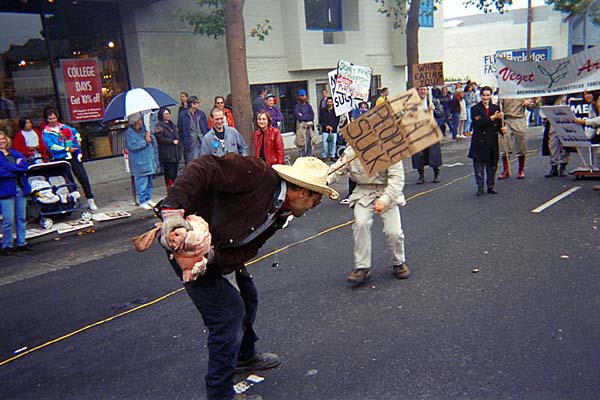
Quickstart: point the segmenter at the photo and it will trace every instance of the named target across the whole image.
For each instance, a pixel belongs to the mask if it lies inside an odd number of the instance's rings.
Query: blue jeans
[[[322,140],[323,140],[322,145],[323,145],[322,152],[322,158],[332,157],[336,157],[337,132],[330,133],[327,131],[323,131]],[[331,142],[327,142],[328,137],[332,136]]]
[[[152,175],[146,175],[142,176],[138,176],[134,177],[135,181],[136,192],[138,197],[138,201],[141,205],[151,199],[152,190],[153,188],[153,184]]]
[[[452,119],[450,129],[451,127],[452,138],[455,140],[458,134],[458,130],[460,117],[460,113],[452,113]]]
[[[472,123],[471,118],[471,108],[473,107],[466,107],[467,116],[467,120],[465,122],[464,128],[464,132],[471,132],[471,127]]]
[[[24,246],[26,243],[26,199],[20,187],[17,187],[17,192],[16,196],[4,199],[0,199],[0,203],[2,208],[3,218],[3,233],[2,248],[13,248],[13,227],[16,219],[17,246]]]
[[[234,395],[233,386],[234,370],[238,360],[245,361],[252,359],[255,355],[255,343],[258,339],[254,331],[253,326],[257,311],[258,303],[257,291],[251,278],[236,272],[236,281],[240,290],[239,293],[226,278],[219,274],[210,274],[199,277],[197,281],[184,284],[187,293],[202,316],[203,321],[209,332],[207,343],[209,359],[207,374],[205,378],[207,395],[207,399],[212,400],[232,399]]]

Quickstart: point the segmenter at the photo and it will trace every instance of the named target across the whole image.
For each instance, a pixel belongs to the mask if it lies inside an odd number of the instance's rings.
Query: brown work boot
[[[393,272],[394,276],[398,279],[406,279],[410,276],[410,272],[408,267],[406,263],[402,263],[402,264],[393,266]]]
[[[356,269],[349,274],[347,278],[347,282],[354,284],[360,284],[365,282],[370,276],[371,272],[369,268],[359,268],[361,269]]]

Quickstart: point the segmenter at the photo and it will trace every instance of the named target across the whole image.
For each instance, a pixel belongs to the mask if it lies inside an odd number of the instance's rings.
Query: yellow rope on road
[[[149,302],[138,306],[118,314],[83,327],[72,332],[27,350],[19,354],[0,362],[0,367],[14,361],[24,356],[51,345],[98,326],[155,304],[168,298],[184,290],[184,288],[180,288]],[[352,224],[355,220],[351,220],[346,222],[329,228],[299,241],[292,243],[266,254],[247,263],[247,265],[251,265],[284,251],[290,248],[308,241],[338,229]],[[408,198],[407,201],[413,200],[419,197],[444,188],[473,176],[473,172],[465,176],[457,178],[442,185],[418,193]],[[530,154],[538,150],[538,149],[528,152]]]

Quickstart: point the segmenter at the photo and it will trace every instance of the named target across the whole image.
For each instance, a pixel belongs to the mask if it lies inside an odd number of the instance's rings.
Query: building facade
[[[446,79],[453,81],[465,81],[469,79],[493,87],[497,86],[496,78],[495,57],[500,56],[522,60],[526,60],[527,36],[527,9],[518,9],[502,14],[496,13],[467,16],[444,21],[444,70]],[[563,58],[582,50],[584,45],[584,30],[589,46],[600,45],[600,28],[594,25],[583,16],[573,16],[553,10],[553,6],[541,6],[532,8],[531,48],[534,60],[539,61]]]
[[[133,87],[157,87],[177,98],[181,90],[199,96],[205,113],[211,109],[215,95],[226,96],[230,91],[225,39],[194,35],[192,27],[178,16],[179,11],[197,8],[195,0],[96,0],[3,0],[0,4],[0,21],[3,27],[0,43],[1,58],[0,117],[6,126],[21,116],[29,116],[39,125],[45,107],[55,107],[64,121],[78,128],[84,137],[84,153],[89,159],[120,155],[123,147],[123,125],[102,125],[97,115],[82,109],[81,100],[75,99],[69,85],[87,92],[87,81],[73,83],[65,65],[76,65],[72,71],[94,69],[99,84],[89,86],[89,94],[81,97],[99,99],[104,108],[115,95]],[[388,86],[392,95],[404,91],[406,79],[406,36],[378,11],[378,5],[371,0],[246,0],[244,13],[246,31],[268,19],[272,29],[263,42],[247,35],[247,64],[252,97],[256,95],[261,87],[266,87],[275,94],[285,117],[283,131],[293,131],[293,109],[298,89],[307,89],[310,104],[316,109],[322,88],[326,87],[328,72],[335,68],[339,59],[370,67],[373,71],[372,89]],[[432,12],[423,12],[424,27],[420,29],[420,62],[441,61],[443,56],[442,11],[433,11],[433,1],[421,0]]]

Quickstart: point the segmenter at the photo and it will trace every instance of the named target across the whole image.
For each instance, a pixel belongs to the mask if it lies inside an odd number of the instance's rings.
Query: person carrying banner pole
[[[527,142],[526,138],[527,124],[527,117],[526,110],[531,106],[531,99],[513,99],[507,98],[501,100],[499,104],[500,111],[504,113],[504,117],[502,120],[502,126],[508,129],[507,135],[502,135],[502,143],[503,147],[501,155],[503,166],[503,171],[498,177],[499,181],[510,177],[510,163],[509,159],[510,155],[513,151],[513,139],[516,149],[518,164],[518,172],[517,179],[525,179],[524,171],[527,152]]]

